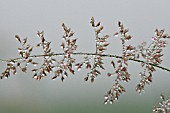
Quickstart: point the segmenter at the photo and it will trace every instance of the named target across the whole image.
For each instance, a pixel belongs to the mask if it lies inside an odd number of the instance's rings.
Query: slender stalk
[[[75,53],[72,53],[72,55],[92,55],[96,56],[97,55],[103,57],[116,58],[121,59],[122,57],[122,56],[107,54],[102,54],[90,53],[79,52]],[[55,54],[43,55],[34,55],[28,57],[30,58],[38,58],[48,56],[62,56],[65,54],[63,53],[53,53]],[[170,72],[170,69],[166,68],[162,66],[150,63],[149,64],[160,69]],[[16,58],[12,59],[4,60],[6,59],[0,59],[0,62],[10,62],[11,60],[15,60],[13,61],[24,59],[22,58]],[[128,60],[141,63],[145,63],[146,62],[142,60],[134,59],[129,58]]]

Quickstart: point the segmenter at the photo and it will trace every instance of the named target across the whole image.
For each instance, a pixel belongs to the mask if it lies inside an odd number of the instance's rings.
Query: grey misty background
[[[60,25],[64,22],[64,23],[75,31],[75,37],[78,38],[78,51],[91,52],[95,51],[94,34],[89,22],[93,15],[97,21],[101,21],[104,26],[103,35],[107,34],[111,35],[117,31],[117,22],[120,21],[130,30],[130,34],[134,37],[130,43],[130,44],[137,45],[143,41],[150,42],[156,28],[160,29],[164,28],[170,35],[170,27],[169,23],[170,19],[170,0],[99,0],[23,0],[0,0],[0,58],[2,59],[18,57],[17,50],[19,46],[18,42],[13,37],[17,34],[23,38],[27,37],[30,43],[35,44],[39,42],[39,40],[36,36],[37,30],[44,30],[46,38],[50,41],[52,41],[52,47],[55,52],[61,52],[60,45],[63,32]],[[7,80],[0,80],[0,113],[69,113],[82,113],[93,112],[104,113],[102,112],[111,113],[145,113],[150,113],[154,105],[158,105],[159,99],[159,95],[163,92],[166,96],[170,95],[169,83],[170,77],[170,73],[164,71],[159,69],[154,73],[153,83],[146,87],[145,93],[142,96],[135,92],[135,87],[140,80],[138,73],[142,70],[138,63],[131,62],[130,65],[129,70],[132,75],[132,80],[128,83],[123,83],[127,91],[124,95],[121,96],[119,102],[112,105],[103,105],[103,95],[111,88],[114,83],[114,77],[108,78],[105,70],[101,76],[100,75],[92,85],[90,82],[84,82],[83,78],[88,71],[87,70],[83,70],[75,75],[70,75],[63,83],[58,79],[52,82],[50,79],[52,75],[39,81],[33,80],[31,71],[24,73],[19,72],[16,76],[12,76]],[[118,38],[111,37],[109,40],[110,45],[107,53],[118,54],[119,56],[120,46],[120,42]],[[165,54],[162,65],[168,68],[170,68],[169,54],[170,44],[164,51]],[[106,58],[105,65],[109,71],[112,71],[108,60]],[[5,68],[5,64],[1,62],[0,67],[1,73]],[[36,50],[33,54],[38,54],[40,50]],[[83,60],[78,57],[78,61]]]

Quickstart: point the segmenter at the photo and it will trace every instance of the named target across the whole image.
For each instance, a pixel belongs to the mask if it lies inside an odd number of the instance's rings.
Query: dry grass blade
[[[98,76],[103,74],[103,70],[107,70],[105,67],[105,62],[106,58],[111,58],[110,62],[113,68],[112,72],[107,72],[107,77],[115,77],[115,82],[113,86],[107,93],[105,96],[105,104],[109,103],[113,103],[119,99],[122,93],[126,92],[125,88],[121,84],[121,82],[129,82],[131,79],[131,75],[128,68],[129,67],[128,62],[132,61],[140,63],[141,68],[143,68],[143,71],[139,73],[141,78],[139,82],[136,87],[136,91],[140,93],[145,90],[145,86],[151,84],[153,80],[153,72],[155,72],[157,68],[170,72],[170,69],[160,66],[162,62],[163,52],[164,49],[167,45],[167,41],[170,37],[168,34],[166,34],[164,29],[158,30],[160,29],[155,29],[155,36],[152,37],[152,43],[148,45],[146,42],[142,42],[139,46],[128,45],[127,42],[133,39],[129,33],[129,29],[125,28],[123,24],[119,20],[118,25],[118,30],[113,36],[117,37],[121,40],[122,48],[121,55],[115,55],[111,53],[110,54],[106,54],[108,47],[110,44],[110,35],[102,35],[104,27],[102,26],[100,21],[98,22],[92,17],[90,22],[95,34],[95,40],[94,38],[95,46],[95,51],[91,53],[80,52],[76,52],[78,46],[77,43],[78,38],[74,38],[75,34],[72,29],[68,27],[62,22],[63,33],[64,31],[63,37],[62,35],[63,40],[61,44],[62,52],[60,53],[55,53],[51,47],[51,42],[47,40],[45,36],[44,31],[38,31],[37,35],[40,41],[35,47],[30,44],[27,38],[21,38],[17,35],[15,35],[15,39],[20,43],[20,47],[18,47],[18,52],[21,57],[8,59],[6,60],[0,58],[0,62],[5,62],[6,66],[5,70],[1,73],[0,77],[1,79],[8,78],[12,75],[16,74],[18,70],[20,70],[25,73],[28,72],[29,65],[33,65],[35,67],[32,69],[33,74],[33,78],[37,80],[41,80],[47,76],[51,73],[53,73],[52,81],[58,78],[63,82],[68,76],[73,75],[78,71],[79,71],[84,67],[89,71],[83,80],[94,82]],[[170,108],[169,103],[170,105],[170,99],[166,99],[162,94],[161,96],[162,102],[160,103],[161,107],[154,107],[153,113],[162,112],[169,112]],[[37,47],[41,48],[41,54],[32,55],[33,50]],[[83,61],[79,62],[75,59],[75,55],[83,57]],[[36,59],[41,58],[43,62],[39,63]]]

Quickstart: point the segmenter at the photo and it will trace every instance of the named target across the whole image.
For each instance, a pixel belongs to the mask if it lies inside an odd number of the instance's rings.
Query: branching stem
[[[121,59],[122,57],[122,56],[107,54],[102,54],[90,53],[79,52],[75,53],[72,53],[72,55],[91,55],[89,56],[93,55],[96,56],[97,55],[103,57],[116,58]],[[53,53],[55,54],[41,55],[34,55],[28,57],[30,58],[38,58],[48,56],[62,56],[65,54],[63,53]],[[149,64],[160,69],[170,72],[170,69],[166,68],[162,66],[150,63]],[[15,60],[13,61],[24,59],[22,58],[15,58],[13,59],[7,59],[9,60],[0,59],[0,62],[10,62],[11,60]],[[128,60],[141,63],[145,63],[145,61],[143,60],[141,60],[129,58]]]

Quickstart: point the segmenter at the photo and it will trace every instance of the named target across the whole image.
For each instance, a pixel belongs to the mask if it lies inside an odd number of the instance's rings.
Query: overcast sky
[[[14,37],[17,34],[23,38],[28,37],[28,40],[35,45],[39,41],[36,35],[37,31],[45,30],[45,35],[50,42],[51,40],[54,50],[62,51],[59,48],[63,32],[60,25],[64,22],[75,32],[75,37],[78,38],[78,51],[92,52],[95,50],[94,41],[94,32],[90,25],[90,20],[93,15],[97,21],[101,21],[104,28],[103,35],[107,34],[112,35],[117,31],[117,22],[120,21],[130,30],[130,34],[135,38],[129,43],[137,45],[144,41],[150,42],[156,28],[160,29],[164,29],[170,34],[170,0],[0,0],[0,58],[7,58],[18,57],[17,50],[19,45],[16,41]],[[110,112],[117,110],[116,112],[120,112],[125,113],[128,109],[130,113],[136,110],[130,109],[140,101],[144,102],[138,105],[138,109],[142,109],[143,103],[150,103],[146,106],[146,111],[142,112],[147,112],[151,110],[153,105],[159,101],[159,96],[161,92],[165,92],[166,95],[170,95],[170,90],[167,86],[170,78],[170,74],[167,72],[159,70],[155,73],[153,85],[147,87],[145,96],[139,96],[135,91],[135,85],[139,82],[139,78],[137,75],[141,70],[137,63],[130,65],[130,71],[134,78],[126,88],[131,91],[122,97],[122,101],[115,106],[102,106],[103,96],[106,92],[114,83],[114,78],[110,79],[104,75],[98,78],[94,84],[84,82],[83,79],[87,71],[84,70],[76,75],[69,78],[62,84],[60,80],[52,81],[49,79],[45,79],[39,82],[32,79],[32,73],[20,73],[16,76],[14,76],[7,80],[0,81],[0,112],[7,113],[14,112],[18,113],[43,112],[56,113],[57,109],[59,113],[68,111],[61,107],[66,106],[70,111],[68,112],[77,112],[81,113],[90,112],[99,112],[103,111]],[[107,52],[119,54],[120,47],[119,40],[112,37],[110,40],[111,46]],[[170,69],[169,53],[170,45],[164,51],[165,55],[163,58],[164,61],[162,65]],[[0,71],[2,72],[4,68],[4,64],[0,64]],[[126,106],[125,110],[120,109],[122,106]],[[131,103],[130,105],[125,104],[127,101]],[[136,101],[132,99],[134,96],[137,100]],[[75,106],[79,107],[75,111]],[[7,109],[9,105],[11,109]],[[94,105],[97,109],[93,108]]]

